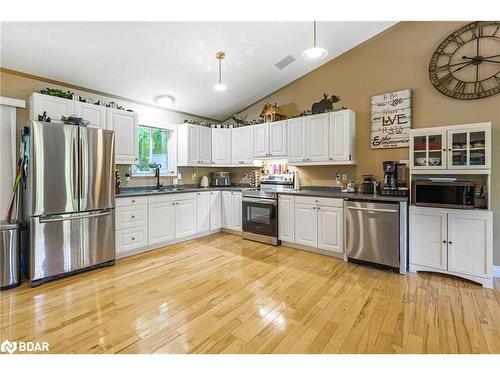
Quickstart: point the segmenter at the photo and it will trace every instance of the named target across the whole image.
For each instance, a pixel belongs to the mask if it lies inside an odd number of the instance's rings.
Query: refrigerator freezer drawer
[[[111,261],[115,260],[115,218],[113,209],[92,212],[44,217],[35,217],[31,218],[30,239],[30,279],[33,285],[43,279],[49,279]]]

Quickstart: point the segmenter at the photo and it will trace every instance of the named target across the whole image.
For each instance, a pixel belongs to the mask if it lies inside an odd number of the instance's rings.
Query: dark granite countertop
[[[302,196],[311,196],[331,198],[336,198],[348,200],[365,200],[370,201],[393,202],[408,202],[408,197],[387,196],[378,194],[349,193],[342,193],[338,188],[330,187],[310,186],[308,187],[304,187],[297,191],[296,190],[279,192],[279,194],[295,195]]]
[[[192,185],[178,185],[177,187],[173,186],[165,186],[157,192],[155,186],[126,187],[122,188],[119,194],[116,194],[116,198],[130,197],[137,196],[147,196],[163,194],[188,193],[196,192],[209,191],[236,191],[240,192],[246,189],[252,188],[248,185],[234,185],[227,187],[213,187],[203,188],[198,186]]]

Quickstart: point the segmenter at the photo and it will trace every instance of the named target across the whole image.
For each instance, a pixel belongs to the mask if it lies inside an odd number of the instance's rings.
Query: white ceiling
[[[164,94],[172,95],[177,99],[172,109],[220,120],[226,119],[237,111],[285,85],[391,26],[395,22],[318,22],[318,45],[328,49],[329,54],[325,61],[312,63],[302,59],[302,51],[312,45],[312,22],[70,22],[27,22],[5,23],[1,24],[1,58],[0,63],[2,67],[56,80],[154,105],[154,97]],[[214,53],[221,50],[227,53],[223,63],[223,79],[228,89],[223,92],[213,91],[213,85],[217,80],[217,64]],[[297,60],[280,71],[273,65],[289,55],[294,56]]]

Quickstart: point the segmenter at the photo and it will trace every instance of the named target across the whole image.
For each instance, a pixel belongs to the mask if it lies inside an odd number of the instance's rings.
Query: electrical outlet
[[[341,178],[340,174],[337,174],[336,177],[336,183],[340,183],[341,179]]]
[[[192,180],[196,180],[197,176],[197,174],[198,173],[194,172],[192,174]]]

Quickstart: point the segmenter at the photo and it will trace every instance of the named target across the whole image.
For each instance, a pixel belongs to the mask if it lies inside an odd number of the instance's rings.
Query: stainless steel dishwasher
[[[401,273],[406,273],[406,202],[385,203],[361,201],[345,201],[345,242],[347,259],[357,260],[385,266],[395,269]]]

